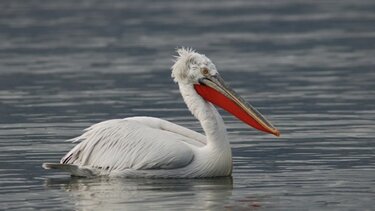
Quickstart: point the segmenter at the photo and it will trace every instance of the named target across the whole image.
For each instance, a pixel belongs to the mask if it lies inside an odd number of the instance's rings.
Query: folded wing
[[[61,159],[60,164],[68,164],[110,171],[120,171],[128,169],[142,170],[151,169],[172,169],[185,167],[191,163],[194,158],[194,148],[204,146],[204,136],[200,134],[185,128],[181,133],[180,129],[184,128],[161,119],[146,117],[110,120],[96,124],[85,130],[85,133],[72,140],[79,143],[68,153]]]

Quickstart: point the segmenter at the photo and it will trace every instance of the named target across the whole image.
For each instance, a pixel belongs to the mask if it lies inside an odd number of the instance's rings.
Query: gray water
[[[288,210],[373,210],[375,203],[375,24],[375,2],[371,0],[311,1],[282,0],[278,1],[159,1],[155,3],[144,1],[67,1],[0,1],[0,209],[35,210]],[[43,162],[56,162],[75,145],[65,140],[79,135],[84,128],[103,120],[141,115],[160,117],[201,132],[199,124],[191,115],[182,101],[177,88],[170,77],[170,67],[176,46],[191,46],[213,60],[225,80],[241,95],[255,106],[279,128],[282,134],[279,138],[253,130],[220,109],[227,126],[232,147],[234,169],[232,178],[186,180],[82,178],[72,178],[65,173],[45,171],[40,167]]]

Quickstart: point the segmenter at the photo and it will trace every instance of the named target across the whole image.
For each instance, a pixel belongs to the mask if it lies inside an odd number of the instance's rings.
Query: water
[[[144,1],[1,1],[0,32],[0,201],[1,209],[36,210],[145,210],[149,209],[168,210],[372,210],[374,206],[375,188],[375,70],[375,3],[371,1],[322,1],[304,2],[291,0],[273,1],[183,1],[159,1],[155,3]],[[202,131],[187,109],[170,77],[171,56],[177,46],[190,46],[209,56],[217,66],[225,80],[264,114],[280,129],[282,136],[278,138],[253,130],[222,111],[231,141],[234,159],[233,178],[188,180],[115,179],[77,179],[60,172],[47,172],[40,167],[42,162],[59,160],[74,144],[63,141],[80,134],[82,129],[103,120],[140,115],[161,117],[198,131]]]

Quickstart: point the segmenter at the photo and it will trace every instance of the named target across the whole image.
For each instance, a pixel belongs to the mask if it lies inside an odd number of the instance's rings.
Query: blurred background
[[[3,209],[46,209],[50,210],[111,209],[137,210],[141,209],[248,210],[370,210],[374,207],[375,183],[375,65],[375,2],[370,0],[312,1],[282,0],[248,1],[244,0],[224,1],[132,1],[120,0],[98,1],[80,0],[50,1],[32,0],[8,1],[0,1],[0,186],[0,202]],[[176,48],[182,46],[191,47],[211,58],[226,81],[241,95],[255,106],[280,129],[282,136],[277,138],[252,130],[220,109],[226,123],[233,149],[234,178],[220,180],[149,180],[73,179],[61,172],[47,172],[41,169],[41,162],[57,162],[74,144],[63,141],[80,134],[83,129],[95,123],[109,119],[140,115],[160,117],[201,132],[200,126],[187,109],[169,74]]]

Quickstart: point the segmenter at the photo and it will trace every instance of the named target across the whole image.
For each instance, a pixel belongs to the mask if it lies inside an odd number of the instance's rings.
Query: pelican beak
[[[222,108],[232,114],[245,123],[257,129],[265,132],[270,133],[276,136],[280,136],[280,132],[258,111],[237,94],[236,92],[226,85],[223,79],[217,74],[213,76],[210,76],[199,79],[199,84],[195,84],[194,87],[198,94],[208,101]]]

